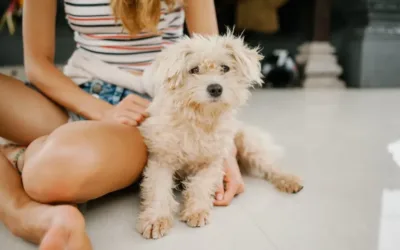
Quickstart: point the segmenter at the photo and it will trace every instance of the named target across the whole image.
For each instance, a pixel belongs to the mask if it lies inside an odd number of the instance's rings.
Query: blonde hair
[[[121,20],[123,27],[131,34],[136,34],[142,31],[156,32],[158,23],[159,23],[161,11],[161,0],[111,0],[111,6],[114,14],[117,19]],[[171,10],[179,0],[163,0]]]

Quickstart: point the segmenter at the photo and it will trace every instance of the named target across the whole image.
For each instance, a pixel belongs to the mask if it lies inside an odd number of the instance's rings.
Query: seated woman
[[[137,127],[147,116],[146,109],[149,104],[149,89],[141,84],[142,75],[157,53],[183,35],[183,28],[186,12],[186,22],[191,33],[218,34],[213,0],[186,0],[183,6],[176,0],[155,1],[139,0],[135,1],[117,0],[64,0],[68,23],[73,30],[77,48],[62,74],[54,65],[56,0],[24,1],[23,26],[24,58],[29,85],[0,74],[0,136],[16,143],[0,146],[0,219],[15,235],[40,245],[40,249],[69,249],[73,250],[92,249],[86,231],[83,217],[74,204],[91,200],[128,186],[138,179],[146,162],[146,148]],[[233,153],[231,158],[226,160],[226,190],[220,189],[216,195],[216,205],[228,205],[234,196],[243,191],[243,182]]]

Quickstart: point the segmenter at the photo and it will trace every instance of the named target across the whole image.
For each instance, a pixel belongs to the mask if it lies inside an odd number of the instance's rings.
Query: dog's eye
[[[230,69],[229,66],[225,65],[221,65],[222,72],[226,73],[229,72]]]
[[[192,74],[198,74],[200,70],[198,66],[195,67],[189,70],[189,73]]]

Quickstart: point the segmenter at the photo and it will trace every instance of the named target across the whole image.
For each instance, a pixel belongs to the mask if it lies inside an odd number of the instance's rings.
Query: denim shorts
[[[100,80],[92,80],[90,81],[79,85],[82,90],[90,94],[95,97],[105,101],[113,105],[117,104],[121,101],[127,96],[131,94],[137,95],[149,100],[152,98],[146,94],[142,94],[129,89],[123,88],[107,82]],[[77,114],[67,110],[69,117],[69,121],[74,121],[85,120],[87,119]],[[40,92],[35,86],[30,83],[26,83],[26,85]]]

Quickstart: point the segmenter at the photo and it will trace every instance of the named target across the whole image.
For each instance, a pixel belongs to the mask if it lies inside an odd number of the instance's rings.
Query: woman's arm
[[[89,119],[97,120],[101,119],[103,113],[112,108],[110,104],[95,98],[83,91],[73,82],[55,67],[54,63],[56,11],[57,4],[56,0],[34,0],[24,2],[23,25],[24,61],[28,79],[36,86],[47,96],[55,102],[68,109]]]
[[[189,0],[184,2],[185,6],[186,21],[188,29],[191,35],[193,34],[212,35],[218,35],[218,28],[216,15],[214,1],[212,0]]]

